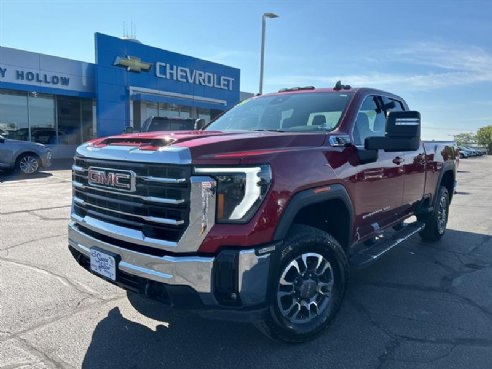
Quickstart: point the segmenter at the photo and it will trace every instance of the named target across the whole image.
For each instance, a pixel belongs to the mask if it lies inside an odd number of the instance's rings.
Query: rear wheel
[[[439,187],[438,196],[436,205],[431,213],[424,215],[419,217],[418,220],[424,222],[425,226],[424,230],[420,232],[420,235],[423,240],[428,241],[434,242],[440,240],[445,233],[448,219],[449,211],[449,194],[447,188],[443,186]]]
[[[257,323],[257,327],[265,334],[271,338],[292,343],[299,343],[307,341],[313,338],[323,331],[337,313],[344,296],[348,277],[348,264],[344,251],[335,239],[327,233],[312,227],[301,225],[294,225],[286,240],[277,272],[274,277],[274,295],[265,320]]]
[[[22,155],[17,159],[16,166],[16,170],[21,173],[26,175],[33,174],[39,171],[41,164],[40,160],[38,156],[34,154],[27,153]]]

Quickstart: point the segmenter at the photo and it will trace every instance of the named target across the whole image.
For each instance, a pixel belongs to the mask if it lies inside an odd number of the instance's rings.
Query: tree
[[[477,132],[477,143],[482,146],[485,146],[487,149],[489,154],[492,153],[492,125],[488,125],[479,129]]]
[[[464,146],[475,143],[477,140],[477,138],[475,134],[471,133],[461,133],[454,136],[454,139],[458,145],[459,146]]]

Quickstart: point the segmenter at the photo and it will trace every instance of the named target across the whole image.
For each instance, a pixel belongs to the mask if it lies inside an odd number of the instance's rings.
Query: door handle
[[[401,165],[404,161],[404,159],[400,157],[395,157],[392,161],[393,163],[397,165]]]

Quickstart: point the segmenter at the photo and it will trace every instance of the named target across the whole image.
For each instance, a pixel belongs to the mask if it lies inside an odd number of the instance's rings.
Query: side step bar
[[[424,223],[416,221],[416,222],[405,225],[403,229],[393,234],[390,238],[381,240],[372,246],[364,249],[357,253],[351,256],[349,260],[352,267],[357,268],[363,268],[368,266],[392,249],[413,235],[424,229],[425,225]]]

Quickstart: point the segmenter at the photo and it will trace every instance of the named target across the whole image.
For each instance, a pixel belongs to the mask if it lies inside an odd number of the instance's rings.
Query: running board
[[[358,269],[366,267],[381,257],[396,246],[420,231],[426,227],[424,223],[416,221],[416,222],[405,225],[403,229],[393,234],[390,238],[381,240],[374,245],[368,248],[366,248],[355,254],[349,258],[351,266]]]

